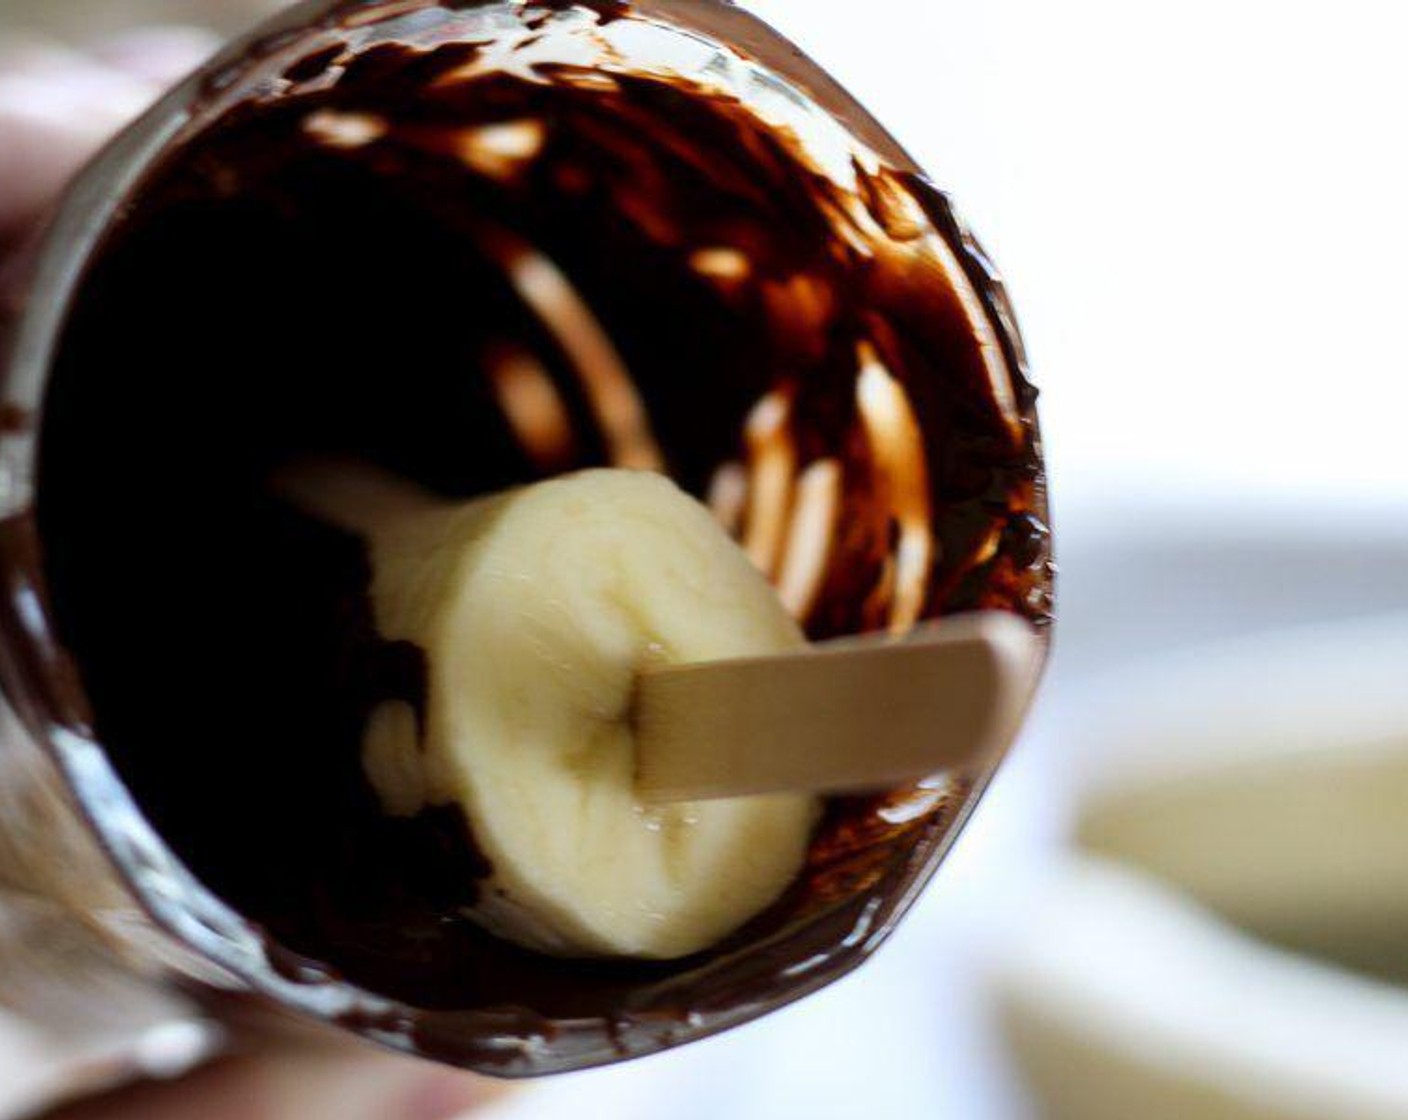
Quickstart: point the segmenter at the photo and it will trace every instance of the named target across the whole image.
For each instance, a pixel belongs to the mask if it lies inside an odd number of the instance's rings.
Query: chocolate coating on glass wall
[[[485,867],[462,816],[444,808],[401,822],[382,814],[359,765],[367,714],[385,699],[424,703],[421,651],[380,640],[371,623],[364,545],[282,503],[269,483],[284,467],[311,457],[356,457],[462,499],[596,464],[664,469],[713,508],[777,584],[813,638],[908,627],[944,613],[994,607],[1048,623],[1052,574],[1034,399],[1005,297],[941,194],[914,172],[889,168],[795,91],[764,111],[760,86],[637,63],[622,29],[660,28],[624,4],[499,5],[517,20],[475,38],[468,23],[485,5],[352,5],[248,55],[236,98],[218,74],[208,96],[229,102],[178,140],[139,184],[90,262],[62,332],[43,413],[37,512],[43,583],[59,644],[81,683],[90,727],[157,831],[203,884],[263,931],[270,967],[296,983],[352,985],[382,997],[375,1010],[342,1013],[344,1025],[431,1056],[511,1076],[585,1066],[658,1049],[726,1027],[804,994],[864,959],[932,871],[983,774],[954,776],[875,797],[831,799],[802,877],[779,903],[706,954],[670,963],[554,960],[495,939],[465,916]]]

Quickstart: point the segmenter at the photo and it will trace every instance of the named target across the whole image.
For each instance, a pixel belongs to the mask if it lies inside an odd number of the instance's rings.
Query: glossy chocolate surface
[[[379,997],[335,1012],[345,1026],[434,1057],[514,1076],[596,1064],[709,1034],[804,994],[863,960],[929,876],[987,774],[960,775],[878,797],[832,800],[800,882],[774,907],[708,954],[667,964],[551,960],[494,939],[465,915],[483,867],[464,820],[449,810],[398,823],[380,814],[358,762],[363,720],[382,699],[423,700],[420,651],[379,640],[369,621],[366,556],[360,542],[293,511],[269,487],[280,468],[311,456],[352,456],[463,498],[592,465],[659,466],[715,508],[774,574],[787,577],[813,638],[892,628],[963,609],[1002,608],[1048,623],[1052,580],[1034,400],[1005,298],[941,195],[910,169],[889,167],[793,90],[778,95],[754,60],[669,32],[624,4],[450,5],[348,5],[306,30],[251,48],[240,65],[212,74],[205,97],[220,110],[178,139],[137,186],[86,268],[56,348],[40,432],[36,559],[62,670],[76,675],[47,716],[100,743],[150,823],[198,879],[261,932],[265,961],[237,969],[250,982],[356,988]],[[821,463],[829,531],[821,543],[791,535],[801,483]],[[684,66],[664,47],[675,40],[728,66]],[[33,571],[12,546],[9,571]]]

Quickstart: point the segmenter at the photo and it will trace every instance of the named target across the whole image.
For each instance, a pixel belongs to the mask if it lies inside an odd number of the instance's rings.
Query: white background
[[[1401,421],[1408,395],[1408,364],[1401,337],[1408,251],[1405,8],[1391,0],[1305,3],[1294,0],[1189,0],[1185,2],[874,0],[861,4],[758,0],[751,7],[788,31],[854,89],[954,194],[1008,275],[1032,349],[1062,504],[1083,503],[1110,487],[1143,494],[1145,485],[1198,486],[1231,498],[1243,493],[1404,495],[1408,475]]]

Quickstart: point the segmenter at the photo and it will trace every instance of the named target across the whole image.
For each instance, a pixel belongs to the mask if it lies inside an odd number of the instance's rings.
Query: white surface
[[[1181,785],[1190,779],[1223,778],[1319,761],[1323,757],[1394,761],[1408,755],[1408,614],[1394,613],[1346,623],[1314,624],[1192,647],[1162,657],[1146,659],[1095,677],[1074,709],[1075,722],[1063,732],[1081,743],[1085,783],[1092,797],[1124,797],[1146,789]]]
[[[793,0],[752,0],[750,6],[807,45],[895,130],[956,198],[1005,271],[1028,335],[1062,507],[1096,500],[1110,488],[1198,489],[1224,498],[1272,493],[1338,500],[1343,487],[1394,499],[1408,491],[1408,458],[1399,452],[1408,381],[1397,328],[1405,289],[1399,264],[1408,254],[1408,158],[1398,137],[1408,81],[1401,59],[1408,9],[1389,0],[1259,0],[1129,3],[1118,0],[870,0],[862,5]]]

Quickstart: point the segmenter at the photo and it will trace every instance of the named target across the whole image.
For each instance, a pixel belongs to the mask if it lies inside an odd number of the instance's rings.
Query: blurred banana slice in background
[[[1071,858],[1034,909],[1040,931],[1004,962],[998,978],[1001,1023],[1014,1057],[1047,1117],[1057,1120],[1387,1120],[1408,1116],[1408,991],[1269,947],[1234,928],[1151,877],[1100,860]]]
[[[1094,767],[1078,813],[1077,836],[1085,855],[1071,857],[1033,909],[1029,929],[1003,954],[996,976],[1003,1026],[1019,1066],[1049,1116],[1065,1118],[1317,1118],[1333,1120],[1408,1116],[1408,991],[1391,982],[1408,978],[1408,616],[1281,632],[1179,655],[1107,678],[1067,732],[1085,738]]]

